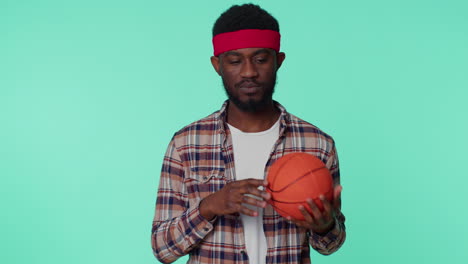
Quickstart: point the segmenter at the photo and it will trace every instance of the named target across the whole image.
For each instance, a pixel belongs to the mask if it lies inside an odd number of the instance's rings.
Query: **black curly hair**
[[[212,29],[213,37],[221,33],[231,32],[244,29],[266,29],[273,30],[279,32],[279,25],[276,19],[270,14],[259,6],[252,4],[246,4],[242,5],[234,5],[224,12],[220,16],[216,21]]]

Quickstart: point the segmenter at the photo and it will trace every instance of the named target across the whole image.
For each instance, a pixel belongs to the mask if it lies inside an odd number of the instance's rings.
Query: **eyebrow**
[[[261,53],[265,53],[270,54],[270,50],[266,49],[267,48],[263,48],[261,49],[260,49],[254,52],[253,56],[254,54],[254,56],[259,54]]]
[[[255,51],[252,55],[253,56],[255,56],[261,53],[268,53],[268,54],[270,53],[268,49],[264,48],[260,49],[259,49]],[[238,52],[234,51],[228,51],[225,53],[225,57],[228,56],[242,56],[242,54]]]

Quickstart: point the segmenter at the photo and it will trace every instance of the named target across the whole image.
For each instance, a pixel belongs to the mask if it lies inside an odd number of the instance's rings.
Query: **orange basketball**
[[[323,211],[323,206],[319,197],[323,194],[327,199],[331,201],[333,197],[333,182],[331,174],[324,163],[316,157],[310,154],[297,152],[285,155],[276,161],[270,168],[267,179],[268,183],[267,191],[271,194],[271,198],[270,203],[281,216],[288,217],[299,220],[305,220],[298,207],[302,204],[309,212],[311,211],[306,201],[307,198],[312,198],[319,208]]]

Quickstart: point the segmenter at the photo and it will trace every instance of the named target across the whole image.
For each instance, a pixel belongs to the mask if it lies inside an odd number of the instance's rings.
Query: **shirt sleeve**
[[[314,249],[321,254],[325,255],[329,255],[333,253],[339,249],[344,242],[346,238],[345,217],[341,211],[341,198],[339,204],[340,205],[335,214],[335,225],[328,233],[324,234],[318,234],[311,232],[309,238],[309,242]],[[327,161],[326,165],[329,169],[333,179],[334,186],[340,185],[340,176],[339,163],[337,153],[335,147],[333,143],[332,149],[330,153],[330,157]]]
[[[152,228],[151,242],[154,254],[158,260],[164,263],[171,263],[180,257],[189,253],[213,228],[212,223],[204,218],[200,213],[199,208],[199,202],[190,206],[187,191],[184,182],[184,170],[183,165],[173,139],[170,144],[165,155],[163,163],[157,197],[155,213]]]

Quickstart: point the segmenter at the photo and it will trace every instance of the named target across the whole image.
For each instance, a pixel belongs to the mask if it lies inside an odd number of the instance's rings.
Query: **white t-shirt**
[[[272,127],[265,131],[252,133],[246,133],[228,124],[230,130],[232,135],[236,180],[249,179],[247,178],[264,179],[264,174],[265,166],[268,160],[273,147],[279,136],[279,119]],[[258,207],[248,206],[250,208],[258,212],[258,217],[253,217],[241,214],[241,219],[243,223],[246,247],[250,263],[265,263],[267,250],[267,245],[263,227],[263,209]]]

